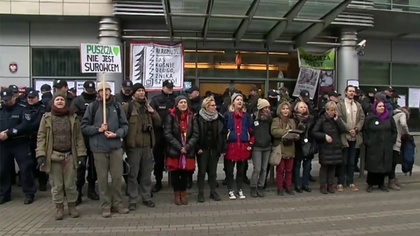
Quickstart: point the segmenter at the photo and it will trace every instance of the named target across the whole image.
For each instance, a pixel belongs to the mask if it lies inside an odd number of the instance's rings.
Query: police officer
[[[163,134],[163,127],[155,127],[155,135],[156,143],[153,149],[153,153],[155,162],[154,167],[154,173],[156,182],[152,190],[154,192],[159,192],[162,188],[162,182],[164,167],[164,154],[166,143]],[[159,115],[162,121],[166,121],[166,117],[169,113],[169,109],[172,109],[175,105],[175,97],[173,93],[173,89],[174,85],[170,80],[165,80],[162,85],[162,90],[160,94],[152,98],[150,105]]]
[[[51,86],[47,84],[43,84],[40,89],[41,91],[42,96],[41,99],[41,103],[45,106],[47,106],[51,101],[53,97],[51,90],[52,90]]]
[[[30,157],[30,144],[29,139],[30,125],[31,121],[29,116],[25,116],[25,111],[26,107],[16,101],[17,97],[13,93],[12,89],[6,89],[1,91],[1,97],[3,101],[1,104],[0,113],[0,204],[3,204],[11,200],[11,173],[10,167],[14,160],[17,162],[20,170],[23,191],[25,195],[24,204],[30,204],[34,202],[34,198],[36,191],[36,187],[34,182],[32,168],[34,164],[32,159]]]
[[[77,180],[76,184],[78,193],[78,197],[76,201],[76,205],[82,203],[82,193],[83,185],[85,184],[86,168],[88,172],[87,176],[88,188],[87,197],[92,200],[99,200],[99,196],[95,189],[95,183],[97,179],[96,169],[95,168],[93,154],[90,149],[89,141],[89,137],[84,135],[84,139],[87,150],[88,162],[88,166],[84,165],[79,165],[77,172]],[[88,106],[90,104],[96,100],[97,96],[95,85],[95,81],[85,81],[83,85],[84,90],[81,94],[74,99],[71,105],[72,110],[77,114],[80,120],[82,120]]]
[[[121,104],[123,104],[122,105],[131,101],[132,101],[132,88],[133,84],[131,80],[125,80],[122,84],[121,92],[120,93],[115,95],[115,100]]]
[[[30,146],[31,156],[34,163],[33,167],[34,175],[38,179],[39,187],[39,191],[46,191],[47,187],[48,175],[44,172],[39,171],[36,167],[36,154],[35,150],[37,145],[37,134],[42,117],[46,110],[45,106],[40,101],[39,97],[39,93],[32,88],[29,88],[27,91],[25,118],[29,116],[31,121],[30,130]]]

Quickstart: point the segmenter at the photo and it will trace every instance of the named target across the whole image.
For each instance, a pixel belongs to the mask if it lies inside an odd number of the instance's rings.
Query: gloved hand
[[[35,167],[39,170],[41,166],[42,166],[44,165],[46,161],[46,157],[44,156],[39,156],[37,159],[37,167]]]
[[[87,158],[87,156],[81,156],[79,157],[78,158],[78,162],[80,166],[86,166]]]

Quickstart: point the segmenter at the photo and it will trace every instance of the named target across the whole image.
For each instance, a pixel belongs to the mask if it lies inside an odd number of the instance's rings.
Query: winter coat
[[[166,119],[164,126],[163,134],[167,143],[167,158],[170,159],[178,160],[181,154],[181,149],[183,148],[182,141],[182,135],[180,123],[176,109],[170,109],[170,112]],[[193,121],[195,115],[190,111],[188,111],[187,118],[188,125],[188,129],[186,133],[186,143],[185,147],[187,151],[187,158],[194,161],[196,152],[195,148],[199,139],[199,128],[197,123]]]
[[[340,136],[343,133],[348,133],[348,130],[340,117],[336,121],[327,114],[325,114],[317,120],[312,132],[313,137],[318,141],[319,149],[319,163],[322,165],[338,165],[344,163],[343,149],[343,145],[342,140]],[[326,140],[326,135],[328,135],[332,138],[332,142],[328,143]]]
[[[363,109],[360,103],[355,101],[354,103],[356,104],[357,109],[356,116],[355,127],[351,127],[346,123],[347,119],[347,116],[350,115],[350,111],[346,110],[345,100],[341,100],[337,105],[337,109],[338,117],[341,118],[348,131],[344,133],[341,134],[341,140],[344,147],[349,147],[348,141],[346,136],[348,135],[350,130],[354,128],[356,128],[357,129],[356,134],[356,148],[359,148],[362,143],[363,145],[363,140],[362,131],[361,133],[364,124],[365,116]]]
[[[254,140],[252,127],[253,125],[251,115],[245,112],[228,112],[225,116],[227,127],[227,146],[228,144],[227,152],[225,158],[230,161],[244,161],[250,158],[251,151],[246,149],[254,144]]]
[[[397,137],[397,130],[395,122],[392,116],[385,120],[381,121],[375,114],[371,113],[367,118],[364,125],[363,130],[363,135],[364,143],[366,147],[366,170],[370,172],[377,173],[387,173],[391,172],[392,168],[393,152],[393,145],[395,144]]]
[[[117,138],[106,138],[104,133],[99,132],[99,128],[104,123],[103,114],[103,108],[102,101],[95,101],[100,103],[100,104],[95,112],[94,110],[94,103],[89,104],[82,120],[81,125],[83,134],[89,137],[89,143],[91,152],[108,153],[123,147],[122,146],[122,139],[127,135],[128,131],[128,123],[124,112],[122,106],[111,98],[106,105],[108,130],[117,134]]]
[[[152,113],[148,112],[144,104],[134,101],[123,104],[123,108],[125,113],[127,117],[131,117],[128,121],[128,135],[124,138],[125,148],[149,147],[153,147],[155,144],[155,138],[154,127],[161,127],[161,120],[159,114],[155,111]],[[149,132],[145,132],[142,128],[149,126],[150,127]],[[132,103],[131,114],[128,114],[130,107]]]
[[[216,139],[217,145],[217,151],[219,152],[216,156],[220,156],[221,153],[225,153],[227,148],[227,143],[226,139],[227,131],[225,124],[225,120],[222,114],[219,113],[217,119],[213,121],[206,121],[202,116],[197,113],[194,120],[196,122],[199,129],[199,139],[198,139],[196,151],[199,151],[204,145],[204,144],[207,140],[207,138],[203,136],[206,134],[206,127],[208,123],[213,122],[217,122],[217,125],[218,133],[216,134],[217,140]]]
[[[258,111],[253,114],[254,119],[253,126],[253,130],[255,142],[253,146],[254,149],[265,150],[271,150],[271,145],[272,137],[269,135],[271,127],[272,119],[267,120],[263,120],[259,118],[258,117]]]
[[[393,147],[393,150],[399,152],[401,151],[401,136],[405,134],[409,134],[409,129],[407,123],[408,114],[399,108],[394,111],[394,115],[393,118],[396,124],[397,130],[397,138],[395,143]]]
[[[305,121],[299,121],[296,117],[294,118],[296,125],[296,129],[303,131],[304,132],[300,135],[300,139],[296,141],[295,146],[296,154],[296,158],[302,159],[303,158],[311,158],[311,160],[314,156],[313,155],[306,157],[303,156],[302,146],[305,144],[305,136],[307,132],[308,134],[307,140],[309,144],[316,142],[312,134],[312,130],[315,124],[315,117],[311,115],[309,115],[308,119]]]
[[[49,173],[51,165],[51,157],[53,150],[53,139],[52,118],[52,114],[49,112],[43,115],[39,128],[37,138],[36,158],[42,157],[46,157],[46,161],[44,165],[41,166],[41,171]],[[78,167],[78,162],[77,157],[82,157],[87,155],[80,124],[78,116],[75,114],[69,116],[71,127],[71,131],[72,137],[70,141],[72,142],[72,151],[71,149],[73,159],[72,160],[74,165],[72,166]]]
[[[295,140],[283,140],[282,137],[291,129],[296,129],[296,125],[294,120],[290,118],[287,123],[282,121],[279,117],[275,117],[271,125],[271,136],[272,134],[274,140],[273,142],[273,146],[277,147],[275,146],[281,145],[282,157],[289,158],[294,158],[295,156]]]

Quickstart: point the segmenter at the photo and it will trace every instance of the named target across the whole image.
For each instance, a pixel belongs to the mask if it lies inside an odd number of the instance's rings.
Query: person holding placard
[[[130,211],[123,205],[121,187],[122,189],[123,162],[122,139],[128,134],[128,124],[126,116],[121,105],[115,101],[111,93],[111,88],[109,84],[104,81],[97,85],[98,95],[98,100],[89,105],[84,115],[82,122],[82,128],[83,134],[89,137],[89,144],[90,148],[93,153],[98,180],[99,192],[102,211],[102,217],[107,218],[111,217],[111,208],[120,214],[126,214]],[[111,186],[108,186],[108,173],[110,173],[112,179]],[[105,104],[105,109],[102,105]]]

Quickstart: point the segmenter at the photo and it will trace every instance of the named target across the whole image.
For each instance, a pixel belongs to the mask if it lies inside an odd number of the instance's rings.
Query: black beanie
[[[145,86],[144,88],[143,84],[139,83],[137,83],[133,85],[132,88],[133,93],[135,93],[138,89],[142,89],[145,90]]]
[[[175,99],[175,107],[177,107],[178,103],[182,100],[184,99],[188,101],[187,97],[183,95],[178,95]]]

